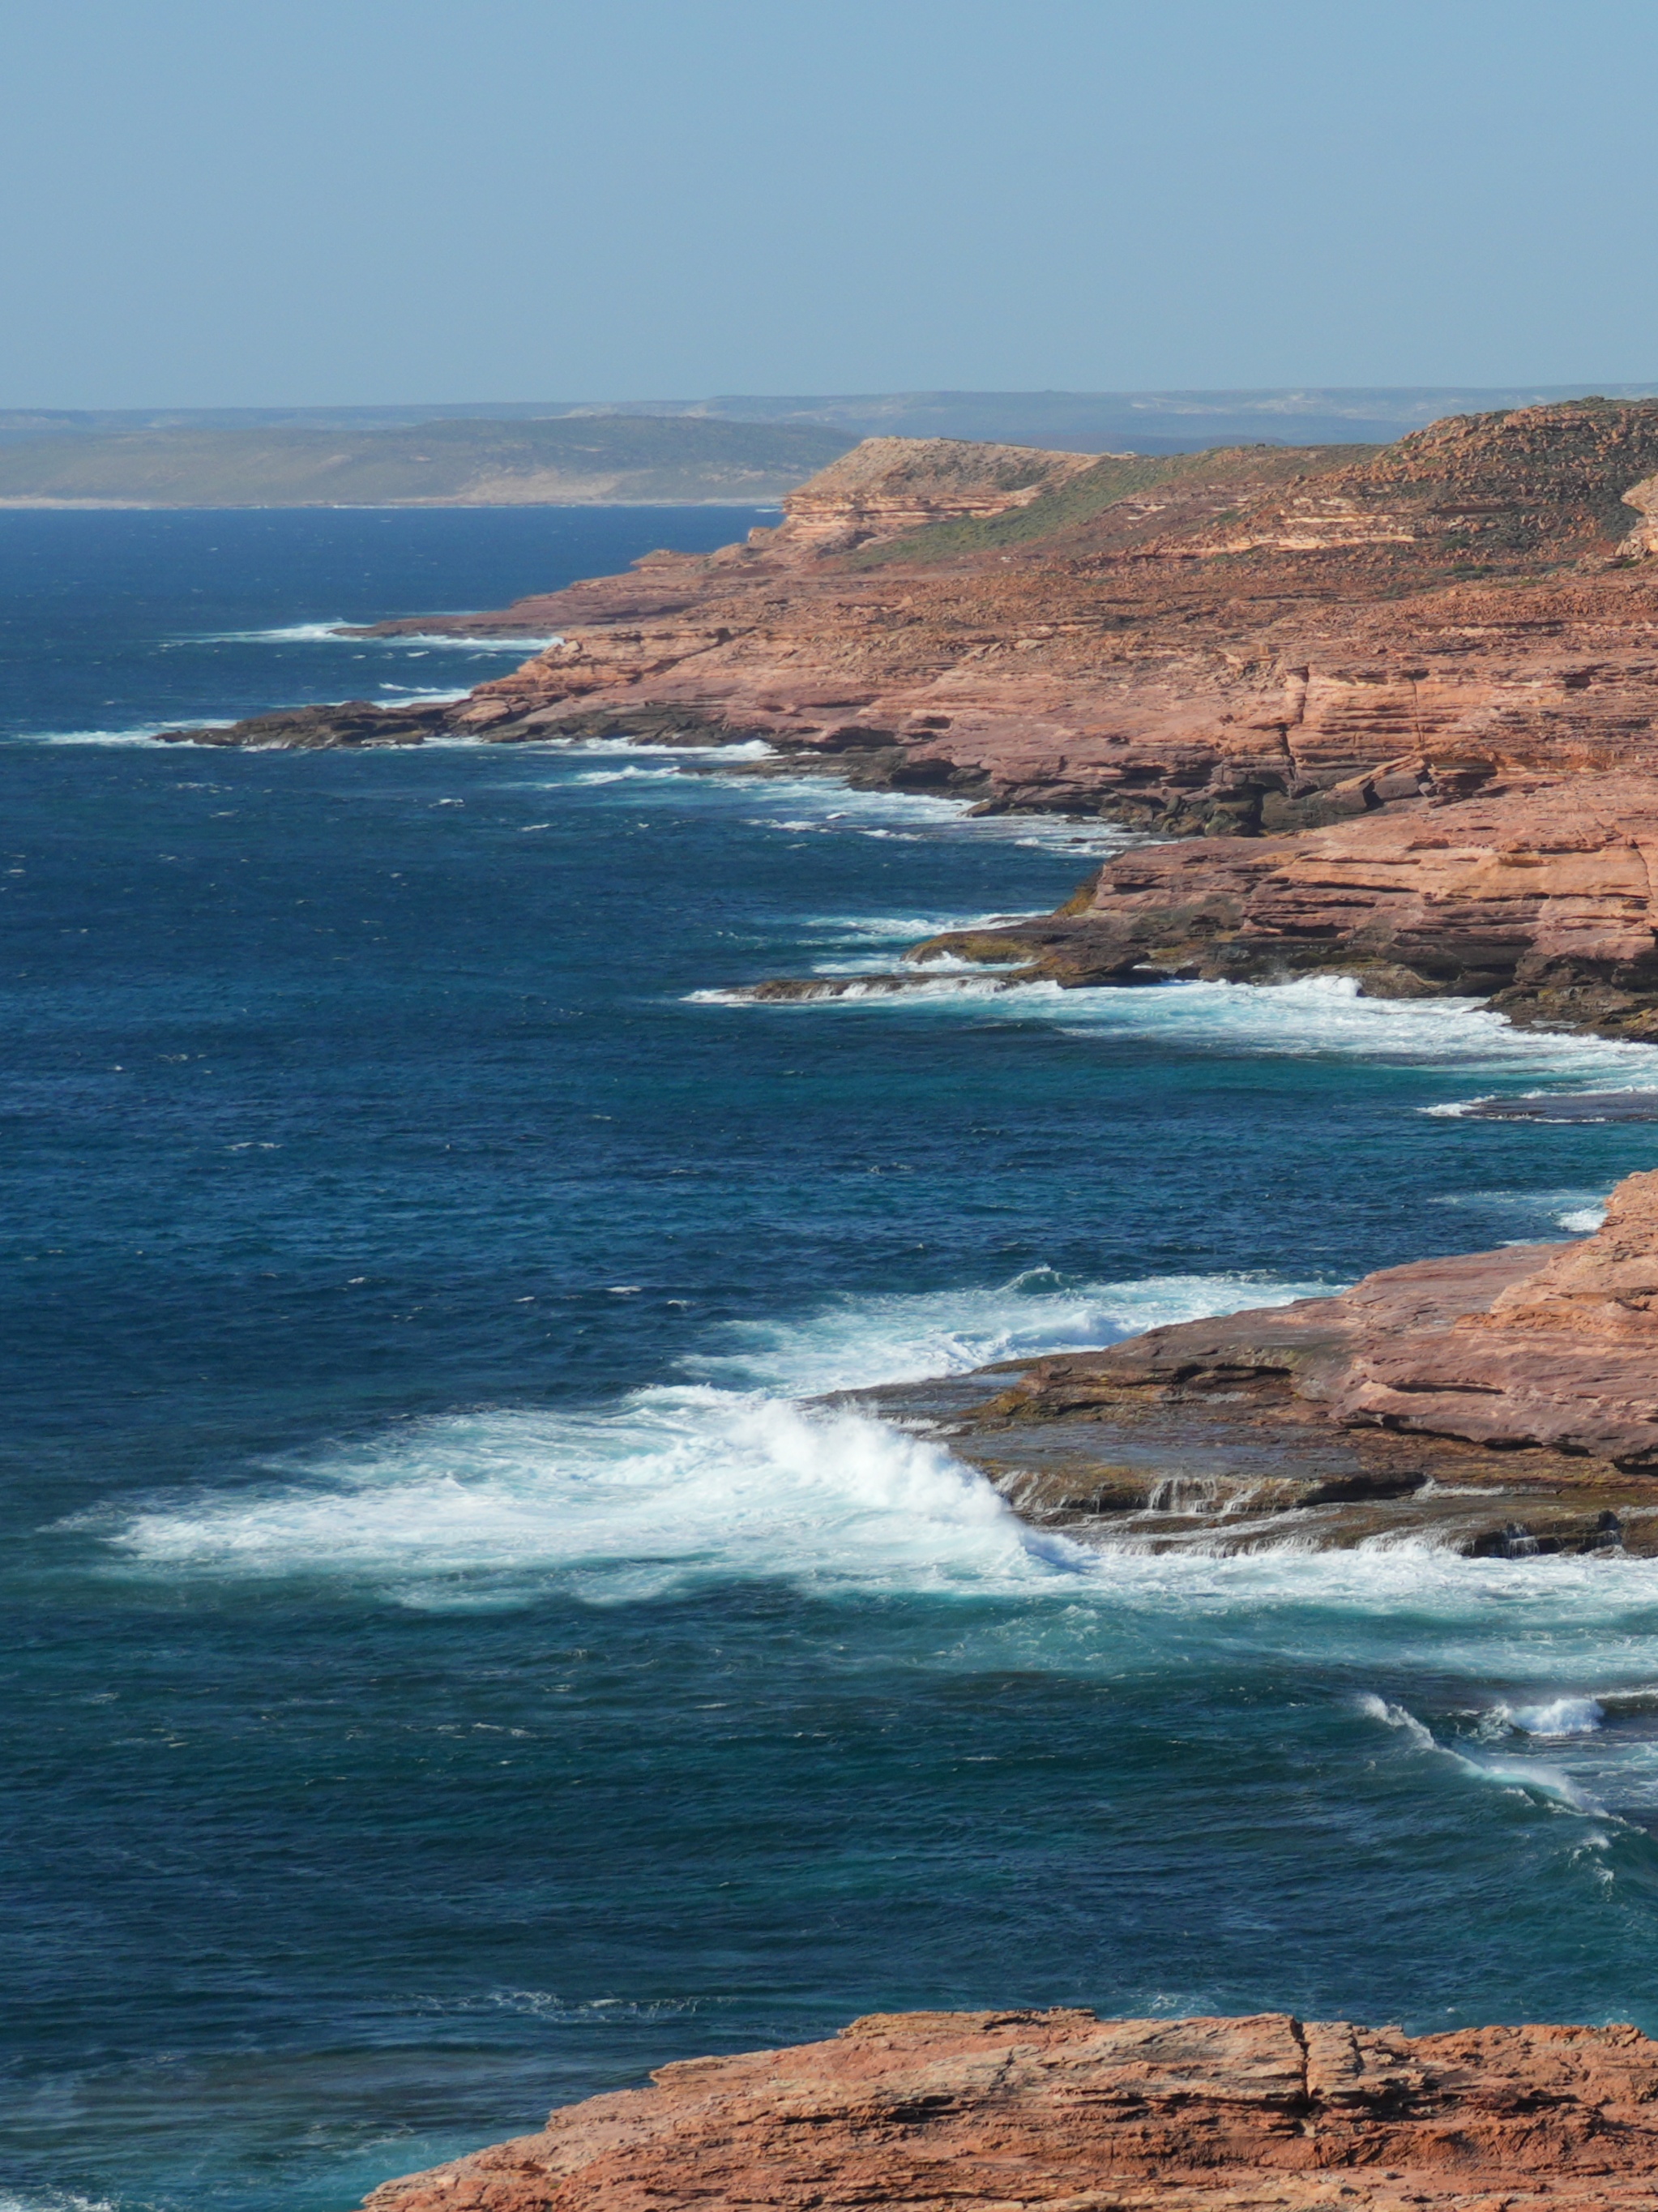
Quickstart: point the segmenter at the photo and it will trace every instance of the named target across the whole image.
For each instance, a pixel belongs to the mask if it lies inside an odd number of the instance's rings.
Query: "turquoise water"
[[[1230,1560],[1093,1556],[1024,1532],[942,1449],[801,1400],[1334,1284],[1408,1256],[1582,1230],[1618,1176],[1658,1162],[1653,1129],[1477,1121],[1427,1110],[1497,1091],[1658,1082],[1649,1050],[1520,1036],[1475,1007],[1367,1006],[1339,983],[1066,994],[940,986],[922,997],[755,1007],[728,994],[756,975],[872,965],[940,923],[1054,904],[1112,836],[1073,824],[969,821],[950,804],[705,771],[706,756],[448,746],[382,756],[223,754],[149,743],[155,726],[306,699],[460,689],[518,653],[329,639],[328,622],[489,604],[671,544],[722,543],[750,514],[613,513],[0,515],[4,753],[4,1553],[3,2203],[340,2212],[377,2180],[509,2132],[669,2058],[819,2034],[872,2008],[1080,2002],[1109,2011],[1293,2008],[1431,2027],[1504,2017],[1658,2020],[1658,1569],[1623,1560],[1466,1563],[1420,1549]]]

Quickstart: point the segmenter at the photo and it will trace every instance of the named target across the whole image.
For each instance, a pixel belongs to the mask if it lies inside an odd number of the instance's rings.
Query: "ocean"
[[[1228,1559],[1098,1553],[1023,1528],[944,1448],[813,1398],[1304,1293],[1424,1254],[1583,1231],[1619,1176],[1658,1164],[1658,1129],[1473,1120],[1442,1109],[1493,1092],[1658,1082],[1652,1048],[1521,1035],[1469,1003],[1367,1004],[1340,981],[1064,993],[944,975],[925,994],[757,1006],[732,994],[766,975],[857,973],[939,926],[1057,903],[1118,833],[741,771],[744,760],[622,745],[257,754],[157,744],[156,728],[314,699],[439,695],[513,665],[525,648],[336,639],[331,623],[499,604],[666,545],[712,548],[760,518],[731,509],[0,514],[4,1035],[3,1799],[1,2204],[9,2212],[345,2212],[375,2182],[539,2124],[552,2104],[638,2081],[665,2060],[823,2035],[869,2009],[1083,2003],[1108,2013],[1292,2010],[1427,2029],[1520,2018],[1658,2022],[1658,1567],[1619,1558],[1472,1562],[1415,1546]]]

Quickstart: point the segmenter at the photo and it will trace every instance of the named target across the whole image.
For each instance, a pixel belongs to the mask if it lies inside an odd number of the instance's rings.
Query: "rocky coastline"
[[[756,999],[910,987],[949,962],[1072,988],[1345,974],[1376,996],[1479,996],[1515,1021],[1658,1042],[1658,403],[1588,402],[1442,422],[1382,450],[1247,448],[1154,463],[929,441],[872,441],[790,496],[783,526],[701,560],[671,555],[487,616],[378,626],[554,640],[513,672],[449,705],[314,707],[166,735],[180,743],[299,748],[614,738],[718,749],[758,736],[773,750],[739,772],[836,775],[851,783],[1120,823],[1136,838],[1055,915],[928,940],[885,977],[772,979]],[[828,2043],[670,2065],[636,2089],[556,2112],[545,2130],[375,2191],[370,2212],[669,2212],[694,2206],[1157,2212],[1647,2206],[1658,2156],[1658,2047],[1630,2027],[1504,2027],[1425,2037],[1291,2018],[1109,2021],[1070,2011],[874,2015]],[[1421,1261],[1369,1276],[1340,1295],[1156,1329],[1122,1343],[841,1399],[948,1446],[1029,1522],[1084,1547],[1211,1553],[1414,1542],[1491,1560],[1658,1557],[1658,1172],[1626,1178],[1589,1238]]]
[[[788,496],[784,523],[709,556],[649,555],[632,569],[484,615],[383,623],[374,632],[550,637],[546,648],[458,702],[383,708],[360,700],[163,733],[175,742],[289,748],[416,745],[440,735],[503,744],[616,737],[714,748],[759,737],[773,750],[739,773],[829,773],[856,786],[956,794],[984,809],[1110,819],[1157,842],[1110,863],[1086,897],[1043,927],[922,949],[1018,963],[1062,983],[1142,982],[1196,974],[1266,981],[1315,969],[1357,974],[1367,993],[1491,996],[1514,1019],[1631,1035],[1658,1034],[1658,921],[1649,864],[1658,827],[1658,404],[1584,401],[1442,422],[1388,448],[1240,448],[1156,461],[925,440],[870,440]]]
[[[655,2072],[651,2087],[602,2095],[553,2113],[546,2129],[379,2188],[367,2200],[368,2212],[830,2212],[880,2206],[896,2212],[1618,2212],[1650,2205],[1658,2158],[1658,2046],[1630,2027],[1495,2027],[1424,2037],[1269,2013],[1238,2018],[1106,2021],[1070,2010],[872,2014],[823,2043],[673,2063]]]
[[[1372,996],[1476,996],[1518,1023],[1658,1041],[1658,401],[1583,401],[1441,422],[1387,448],[1241,448],[1157,461],[929,440],[871,439],[789,496],[782,525],[707,557],[649,555],[631,570],[488,615],[385,623],[378,634],[552,635],[547,648],[454,703],[313,707],[168,737],[210,744],[295,747],[418,744],[443,733],[501,744],[615,737],[712,750],[759,735],[772,750],[739,773],[821,772],[872,787],[961,793],[982,806],[1111,819],[1139,834],[1054,915],[928,939],[886,975],[770,979],[748,995],[783,1000],[932,984],[940,966],[991,968],[998,983],[1143,987],[1198,977],[1269,984],[1311,973],[1349,975]],[[883,1415],[945,1438],[1027,1517],[1091,1541],[1233,1549],[1283,1540],[1334,1546],[1414,1533],[1474,1553],[1658,1549],[1652,1478],[1658,1470],[1658,1177],[1620,1185],[1605,1228],[1585,1243],[1432,1260],[1369,1278],[1338,1298],[1169,1328],[1096,1352],[862,1395]],[[1624,1093],[1596,1110],[1631,1119],[1658,1113],[1658,1094]]]
[[[886,975],[777,978],[746,988],[761,1000],[902,988],[987,965],[999,983],[1143,987],[1198,977],[1267,984],[1311,973],[1348,975],[1370,995],[1479,997],[1517,1023],[1658,1041],[1658,403],[1588,401],[1446,420],[1386,448],[1241,448],[1157,461],[929,440],[869,440],[789,496],[783,524],[708,557],[649,555],[631,570],[485,616],[386,623],[378,632],[553,636],[547,648],[459,701],[385,710],[359,701],[167,735],[206,744],[301,747],[416,744],[442,733],[499,744],[614,737],[714,749],[759,735],[772,750],[742,772],[817,770],[868,786],[962,793],[988,806],[1117,820],[1139,835],[1056,914],[928,939]],[[1476,1553],[1658,1549],[1649,1489],[1658,1469],[1658,1177],[1620,1185],[1605,1228],[1583,1245],[1505,1250],[1388,1270],[1333,1299],[1185,1326],[1068,1359],[864,1395],[873,1410],[945,1438],[1028,1517],[1092,1541],[1230,1548],[1281,1540],[1337,1545],[1413,1532]],[[1658,1110],[1658,1096],[1628,1093],[1600,1110],[1631,1118]]]

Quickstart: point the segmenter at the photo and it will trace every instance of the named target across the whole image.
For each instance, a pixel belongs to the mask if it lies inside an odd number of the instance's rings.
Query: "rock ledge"
[[[376,2190],[369,2212],[830,2212],[883,2206],[895,2212],[1402,2212],[1406,2206],[1485,2212],[1620,2212],[1653,2206],[1658,2160],[1658,2046],[1631,2027],[1498,2027],[1422,2037],[1270,2013],[1239,2018],[1105,2021],[1085,2010],[872,2014],[825,2043],[672,2064],[657,2071],[651,2088],[597,2097],[553,2114],[545,2130]]]

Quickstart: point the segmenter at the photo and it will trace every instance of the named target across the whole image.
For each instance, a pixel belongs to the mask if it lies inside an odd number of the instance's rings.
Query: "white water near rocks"
[[[847,1385],[946,1371],[1333,1285],[1375,1266],[1586,1227],[1617,1176],[1654,1162],[1651,1131],[1531,1127],[1423,1112],[1488,1089],[1658,1082],[1649,1050],[1515,1033],[1481,1007],[1363,1001],[1344,983],[1058,993],[958,969],[900,998],[766,1008],[706,998],[760,976],[882,960],[938,928],[1056,904],[1121,833],[772,775],[769,758],[609,741],[506,750],[460,740],[394,755],[235,755],[106,742],[18,744],[11,1147],[6,1615],[19,1629],[4,1710],[19,2001],[0,2027],[16,2110],[0,2128],[24,2212],[338,2212],[378,2180],[531,2125],[548,2107],[702,2050],[796,2040],[893,2004],[1078,2002],[1122,2012],[1293,2010],[1435,2027],[1537,2016],[1657,2019],[1647,1973],[1658,1916],[1658,1569],[1629,1558],[1467,1560],[1417,1540],[1343,1553],[1104,1554],[1032,1534],[938,1439],[805,1401]],[[225,601],[218,524],[77,518],[29,539],[31,574],[67,532],[136,547],[75,639],[28,660],[15,731],[159,728],[355,689],[463,679],[465,653],[307,639],[175,647],[192,621],[238,637],[343,605],[372,550],[428,523],[254,519],[258,546],[291,544],[292,591]],[[512,593],[416,578],[359,617]],[[133,574],[179,566],[164,618],[131,611]],[[342,583],[315,581],[317,537],[342,541]],[[118,678],[104,673],[119,623],[144,628]]]
[[[1087,1555],[1019,1524],[985,1480],[942,1448],[857,1412],[827,1412],[798,1401],[835,1390],[972,1370],[998,1358],[1099,1343],[1150,1326],[1317,1293],[1334,1286],[1233,1276],[1069,1286],[1036,1269],[994,1291],[838,1300],[801,1321],[732,1325],[725,1346],[686,1362],[709,1380],[637,1391],[610,1409],[571,1415],[497,1411],[423,1425],[416,1438],[367,1449],[262,1495],[207,1496],[137,1517],[112,1539],[120,1553],[153,1566],[192,1565],[237,1571],[483,1577],[478,1587],[399,1590],[404,1602],[507,1602],[545,1576],[592,1598],[639,1596],[710,1577],[779,1577],[811,1583],[914,1589],[1031,1588],[1087,1569]]]

